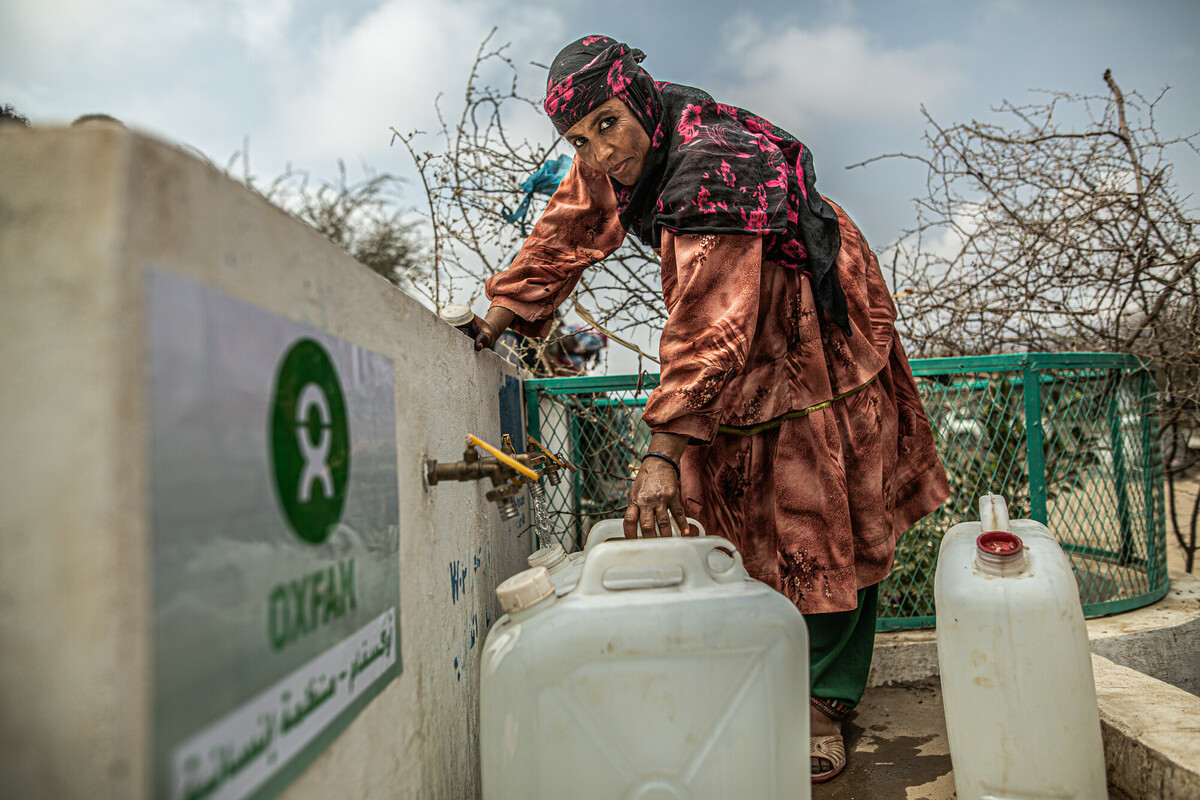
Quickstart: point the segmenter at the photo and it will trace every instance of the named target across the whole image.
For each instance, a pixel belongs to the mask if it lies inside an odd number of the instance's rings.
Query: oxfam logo
[[[335,367],[326,350],[313,339],[301,339],[287,352],[276,375],[270,426],[271,447],[276,491],[291,527],[303,539],[315,545],[326,540],[339,520],[343,509],[350,465],[349,436],[344,399]]]

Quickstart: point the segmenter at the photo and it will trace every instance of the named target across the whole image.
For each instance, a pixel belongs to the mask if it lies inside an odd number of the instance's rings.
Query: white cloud
[[[863,30],[840,25],[817,30],[789,27],[769,32],[754,22],[738,23],[727,50],[727,67],[732,77],[724,88],[729,101],[750,108],[788,129],[810,129],[815,125],[852,121],[886,125],[890,117],[902,117],[907,124],[917,117],[920,105],[940,101],[965,84],[968,77],[960,66],[967,56],[961,47],[940,42],[908,48],[887,48]]]
[[[231,0],[230,30],[233,35],[245,42],[252,51],[263,53],[280,44],[292,19],[296,0]]]
[[[49,2],[18,2],[0,3],[0,31],[4,35],[0,47],[0,70],[18,79],[36,75],[41,80],[99,73],[113,77],[133,75],[142,70],[152,69],[171,55],[177,46],[201,34],[214,23],[202,0],[112,0],[102,3],[91,0],[53,0]]]
[[[483,0],[454,0],[437,4],[414,0],[388,0],[347,30],[332,33],[289,74],[281,78],[272,139],[290,141],[292,157],[303,160],[385,151],[390,139],[389,126],[405,133],[414,129],[430,130],[437,124],[433,104],[439,92],[446,92],[441,104],[451,126],[460,110],[463,92],[477,48],[491,29],[495,9]],[[505,28],[492,39],[495,45],[511,38],[514,44],[507,52],[520,68],[529,62],[535,37],[556,39],[563,26],[555,13],[537,6],[512,5],[505,12]],[[540,73],[534,70],[522,84],[527,95],[540,94]],[[509,78],[501,72],[495,76],[505,87]]]
[[[984,7],[985,18],[991,23],[1001,23],[1014,22],[1026,24],[1032,24],[1036,18],[1035,6],[1028,3],[1023,0],[990,0]]]

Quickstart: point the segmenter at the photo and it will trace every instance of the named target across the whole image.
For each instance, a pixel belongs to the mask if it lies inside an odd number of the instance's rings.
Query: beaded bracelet
[[[662,453],[650,451],[645,454],[642,459],[643,463],[646,458],[654,457],[664,460],[670,464],[674,469],[678,478],[680,475],[680,467],[676,461],[670,457]]]

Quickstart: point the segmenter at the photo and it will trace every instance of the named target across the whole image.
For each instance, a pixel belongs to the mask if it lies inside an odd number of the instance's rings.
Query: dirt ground
[[[955,797],[939,682],[935,679],[870,688],[857,709],[843,722],[843,733],[849,758],[846,770],[832,782],[812,786],[812,800],[948,800]]]
[[[956,797],[939,681],[934,678],[908,683],[898,683],[868,689],[860,705],[844,721],[844,736],[849,758],[845,771],[831,782],[812,786],[812,800],[952,800]],[[1149,800],[1131,797],[1110,785],[1107,800]]]

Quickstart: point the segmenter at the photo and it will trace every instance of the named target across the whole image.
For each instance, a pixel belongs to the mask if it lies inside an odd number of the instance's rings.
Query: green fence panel
[[[912,360],[912,367],[952,487],[949,501],[900,538],[893,572],[880,587],[879,630],[933,626],[933,580],[941,537],[955,523],[977,519],[977,498],[988,491],[1006,496],[1012,517],[1037,519],[1055,534],[1070,559],[1077,578],[1084,614],[1092,616],[1140,607],[1162,598],[1167,591],[1163,473],[1157,431],[1153,372],[1134,357],[1108,353],[1026,354]],[[630,485],[651,434],[640,418],[648,393],[658,385],[657,374],[525,380],[529,432],[554,452],[566,452],[580,469],[573,479],[545,489],[554,535],[569,552],[581,548],[592,523],[623,514]]]

